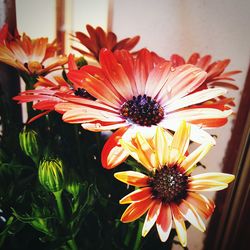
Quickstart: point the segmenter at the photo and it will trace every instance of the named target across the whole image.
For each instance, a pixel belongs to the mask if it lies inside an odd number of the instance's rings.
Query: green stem
[[[54,194],[58,209],[59,215],[62,221],[65,221],[65,217],[64,210],[61,197],[62,193],[62,190],[60,191],[52,193]]]
[[[68,244],[72,250],[78,250],[78,247],[77,246],[74,238],[72,238],[72,239],[67,241]]]
[[[143,222],[139,220],[138,224],[138,228],[135,242],[133,249],[134,250],[136,250],[140,249],[140,245],[142,237],[142,234]]]

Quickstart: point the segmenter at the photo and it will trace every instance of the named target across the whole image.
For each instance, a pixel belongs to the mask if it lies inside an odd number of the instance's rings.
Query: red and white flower
[[[88,65],[83,67],[79,70],[70,70],[67,76],[73,83],[75,88],[83,88],[92,96],[97,100],[88,100],[77,96],[75,97],[65,95],[61,96],[66,102],[56,105],[55,109],[59,112],[64,112],[63,121],[70,123],[80,123],[84,129],[97,132],[100,131],[117,130],[107,141],[102,151],[102,163],[105,168],[111,168],[116,166],[125,160],[129,154],[119,145],[119,138],[130,140],[139,131],[143,129],[144,132],[151,134],[150,130],[156,126],[175,131],[179,125],[181,120],[185,120],[191,124],[191,140],[199,143],[203,143],[208,141],[214,144],[215,142],[211,135],[203,130],[205,128],[212,128],[221,126],[227,122],[227,118],[233,111],[223,104],[201,104],[211,99],[226,93],[225,89],[221,88],[205,89],[197,92],[193,92],[207,79],[207,73],[199,68],[189,64],[182,65],[178,67],[173,67],[171,62],[159,59],[155,54],[143,49],[135,56],[125,50],[118,50],[113,53],[109,50],[103,49],[100,54],[100,68]]]

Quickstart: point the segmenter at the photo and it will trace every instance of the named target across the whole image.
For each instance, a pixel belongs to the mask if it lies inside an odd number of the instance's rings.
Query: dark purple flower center
[[[124,103],[120,111],[122,116],[126,118],[128,120],[134,123],[138,124],[142,126],[147,126],[156,125],[163,119],[164,115],[164,110],[161,106],[160,104],[150,97],[144,94],[143,96],[141,95],[137,96],[137,97],[133,96],[133,98]]]
[[[150,185],[152,188],[152,192],[155,198],[161,199],[164,203],[175,202],[179,203],[178,202],[182,199],[186,197],[187,193],[188,180],[188,176],[185,175],[180,172],[176,166],[170,167],[165,166],[161,169],[156,171],[154,176],[152,177],[150,181]]]

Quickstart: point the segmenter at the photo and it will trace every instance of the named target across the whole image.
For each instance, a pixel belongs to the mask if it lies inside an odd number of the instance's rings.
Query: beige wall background
[[[130,36],[141,35],[141,40],[137,48],[147,47],[148,49],[153,50],[164,57],[168,57],[175,52],[187,58],[192,52],[198,52],[202,55],[211,54],[215,60],[230,58],[231,60],[228,70],[241,69],[242,73],[235,76],[236,81],[239,87],[239,91],[229,91],[229,95],[235,98],[236,105],[235,112],[237,112],[247,71],[249,66],[250,44],[250,34],[249,30],[250,20],[250,1],[246,0],[196,0],[109,0],[66,0],[66,18],[67,22],[64,28],[67,34],[74,31],[85,31],[85,25],[90,24],[94,26],[101,26],[105,29],[110,28],[117,34],[119,39]],[[16,0],[18,28],[20,32],[25,32],[32,37],[48,36],[51,40],[55,37],[55,0]],[[203,161],[209,171],[221,171],[222,163],[227,145],[231,135],[231,131],[234,121],[234,116],[227,125],[219,129],[213,130],[212,133],[218,136],[216,145]],[[201,233],[192,226],[188,231],[188,246],[190,250],[199,250],[203,248],[203,242],[205,234]],[[181,247],[175,246],[173,250],[182,249]],[[70,44],[67,44],[68,52],[70,51]],[[196,172],[203,172],[204,170],[200,168]],[[214,197],[213,192],[207,196]]]

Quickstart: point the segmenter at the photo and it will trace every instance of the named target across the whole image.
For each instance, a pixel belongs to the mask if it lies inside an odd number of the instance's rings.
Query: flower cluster
[[[197,53],[192,54],[188,60],[174,53],[170,58],[165,58],[145,48],[132,52],[141,37],[126,38],[118,42],[114,32],[106,32],[100,27],[86,26],[88,34],[77,32],[72,36],[83,48],[72,46],[82,56],[78,58],[72,53],[67,56],[57,54],[58,48],[56,41],[49,43],[47,38],[32,39],[24,33],[21,37],[18,32],[12,36],[8,31],[8,26],[4,25],[0,32],[0,61],[17,69],[26,84],[26,90],[12,98],[20,103],[32,104],[32,112],[28,112],[28,121],[26,126],[41,117],[48,116],[51,112],[59,114],[63,122],[71,124],[80,124],[83,129],[93,132],[113,132],[106,141],[101,151],[101,163],[104,168],[111,169],[123,163],[130,156],[146,168],[142,172],[131,170],[115,173],[115,178],[137,189],[120,200],[121,204],[130,204],[121,217],[121,221],[127,223],[135,220],[146,214],[141,236],[146,236],[155,223],[161,241],[165,242],[168,238],[173,225],[175,226],[180,242],[184,248],[187,244],[186,220],[203,232],[205,228],[202,217],[206,219],[214,212],[215,204],[199,192],[204,191],[215,191],[225,189],[234,178],[234,175],[218,173],[205,173],[191,176],[198,163],[216,143],[209,130],[225,125],[233,111],[234,101],[226,96],[228,89],[238,89],[232,76],[240,72],[239,70],[225,71],[230,61],[226,59],[213,62],[210,55],[201,56]],[[61,191],[64,178],[60,161],[56,164],[45,161],[40,164],[39,173],[39,180],[47,189],[51,189],[55,192]],[[189,141],[195,142],[197,147],[193,152],[188,151]],[[96,60],[95,65],[91,65],[87,58]],[[79,192],[78,187],[74,193],[75,200]],[[61,203],[59,212],[64,220]],[[56,169],[60,169],[60,175],[54,173]],[[30,147],[25,141],[25,149]]]

